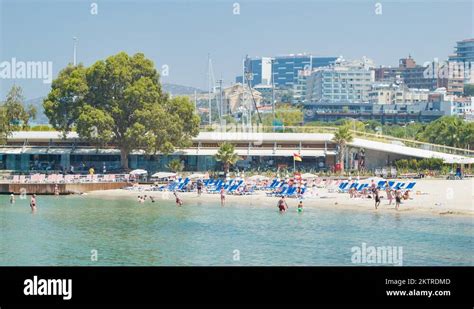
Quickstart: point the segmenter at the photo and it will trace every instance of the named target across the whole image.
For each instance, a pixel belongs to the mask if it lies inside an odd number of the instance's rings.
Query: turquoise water
[[[27,200],[18,199],[13,206],[8,203],[8,196],[0,196],[0,265],[225,265],[351,265],[352,247],[365,243],[369,246],[403,246],[403,265],[474,265],[474,222],[472,218],[447,216],[422,216],[404,213],[391,213],[329,209],[305,209],[303,213],[297,213],[294,206],[287,214],[280,215],[274,206],[228,204],[225,208],[217,204],[200,202],[197,198],[189,199],[182,208],[177,208],[172,200],[158,200],[154,203],[139,204],[132,198],[102,199],[84,195],[62,197],[38,196],[39,211],[32,215]],[[91,261],[91,250],[97,250],[99,260]]]

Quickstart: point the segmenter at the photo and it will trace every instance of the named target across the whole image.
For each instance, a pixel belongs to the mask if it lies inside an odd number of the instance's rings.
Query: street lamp
[[[78,39],[77,37],[73,37],[73,65],[76,66],[77,64],[77,43]]]

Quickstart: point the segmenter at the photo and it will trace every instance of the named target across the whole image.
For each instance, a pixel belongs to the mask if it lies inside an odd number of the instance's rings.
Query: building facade
[[[371,89],[369,93],[369,103],[386,104],[407,103],[428,102],[428,99],[430,91],[427,89],[419,89],[409,88],[403,84],[399,85],[395,84],[374,84]]]
[[[342,61],[334,65],[317,69],[307,78],[306,97],[306,102],[331,102],[335,103],[343,101],[351,103],[359,103],[368,102],[369,98],[369,94],[372,84],[375,80],[375,74],[370,61],[369,62],[364,59],[363,61],[348,62]]]
[[[398,103],[394,104],[355,103],[339,102],[334,102],[330,103],[326,102],[314,103],[304,103],[304,122],[316,121],[323,122],[333,122],[342,119],[353,119],[361,121],[375,120],[385,124],[405,124],[414,121],[424,123],[428,123],[437,119],[445,115],[441,107],[441,102]]]

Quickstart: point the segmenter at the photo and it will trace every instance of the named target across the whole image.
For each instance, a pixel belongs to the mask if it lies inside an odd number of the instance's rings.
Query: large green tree
[[[4,102],[2,102],[1,107],[3,110],[3,114],[2,118],[6,122],[4,126],[8,126],[10,130],[22,129],[24,130],[29,128],[29,123],[30,119],[35,119],[37,112],[35,107],[31,105],[25,106],[23,93],[21,87],[14,85],[9,91]]]
[[[28,129],[30,120],[36,118],[36,109],[31,105],[25,108],[24,99],[21,87],[13,85],[6,97],[5,101],[1,102],[0,107],[0,143],[4,143],[10,135],[12,131],[22,129]]]
[[[123,169],[128,169],[128,156],[131,151],[138,149],[144,149],[148,154],[160,152],[167,154],[178,148],[187,146],[191,144],[191,138],[199,133],[199,126],[200,120],[194,110],[194,106],[186,97],[177,97],[170,99],[168,95],[162,92],[159,75],[152,61],[148,59],[141,52],[131,56],[122,52],[103,60],[98,61],[90,67],[86,68],[82,66],[67,66],[59,75],[52,85],[52,90],[44,102],[45,112],[54,128],[66,133],[75,128],[81,138],[98,146],[115,145],[121,150],[121,160]]]
[[[424,131],[420,133],[419,139],[432,143],[461,148],[468,148],[472,149],[474,146],[474,123],[465,121],[457,116],[444,116],[434,121],[427,125]]]

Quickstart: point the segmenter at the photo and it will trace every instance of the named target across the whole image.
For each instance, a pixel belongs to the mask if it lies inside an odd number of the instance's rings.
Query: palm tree
[[[349,131],[349,127],[347,126],[341,126],[334,134],[334,136],[332,140],[339,146],[338,159],[341,166],[341,171],[344,171],[344,156],[345,148],[348,142],[351,142],[353,139],[352,133]]]
[[[178,159],[174,159],[170,161],[167,166],[172,172],[179,172],[183,170],[184,168],[184,164]]]
[[[223,142],[220,146],[217,153],[216,152],[215,159],[218,161],[222,162],[224,169],[225,175],[226,177],[229,170],[230,166],[235,164],[236,162],[240,160],[240,158],[235,151],[235,147],[234,145],[227,142]]]

